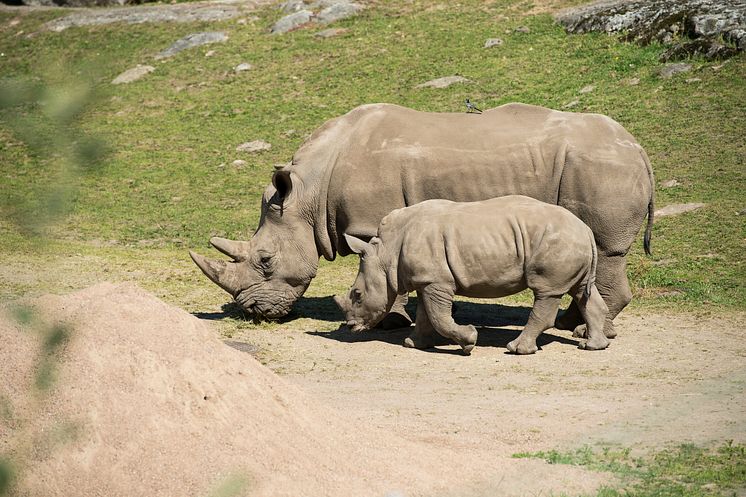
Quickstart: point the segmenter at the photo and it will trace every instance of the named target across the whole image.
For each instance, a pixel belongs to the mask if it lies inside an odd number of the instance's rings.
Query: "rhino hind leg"
[[[452,316],[452,310],[454,291],[445,285],[429,284],[418,292],[419,298],[422,302],[427,317],[433,328],[442,336],[453,341],[461,347],[465,355],[469,355],[476,344],[478,335],[476,328],[472,325],[457,325]]]
[[[585,331],[586,340],[582,340],[579,344],[580,349],[593,350],[601,350],[607,348],[609,344],[609,340],[604,333],[605,324],[608,313],[608,309],[598,290],[594,285],[591,290],[590,296],[586,297],[582,289],[578,291],[575,300],[586,322]]]
[[[405,308],[409,297],[406,295],[398,295],[392,307],[387,315],[382,320],[377,327],[384,330],[391,330],[409,327],[412,323],[412,319],[408,314]]]
[[[536,341],[539,335],[547,329],[553,327],[561,299],[561,296],[540,296],[535,294],[535,299],[534,304],[526,325],[520,335],[514,340],[507,344],[508,351],[518,354],[534,354],[538,349]]]
[[[608,313],[604,325],[604,333],[607,338],[612,338],[616,337],[617,333],[612,322],[620,312],[627,306],[632,299],[632,294],[627,277],[626,268],[626,257],[621,255],[617,256],[604,256],[599,253],[597,266],[596,285],[608,309]]]

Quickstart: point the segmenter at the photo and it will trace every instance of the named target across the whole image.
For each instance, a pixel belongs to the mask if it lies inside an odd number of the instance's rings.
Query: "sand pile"
[[[0,320],[0,454],[10,453],[17,463],[17,495],[92,496],[158,495],[179,497],[203,495],[304,496],[442,495],[465,491],[490,474],[474,474],[474,463],[451,449],[418,446],[365,426],[353,426],[338,415],[315,404],[308,397],[245,353],[225,346],[203,322],[130,284],[101,284],[71,295],[46,297],[33,302],[42,317],[70,325],[69,339],[61,342],[55,385],[43,396],[33,387],[40,365],[41,336],[9,319],[7,311]],[[518,494],[531,488],[530,477],[524,490],[519,482],[510,489]],[[559,468],[564,478],[575,480],[578,474]],[[590,480],[576,490],[589,490],[598,483]],[[512,478],[522,473],[521,467],[514,467]]]

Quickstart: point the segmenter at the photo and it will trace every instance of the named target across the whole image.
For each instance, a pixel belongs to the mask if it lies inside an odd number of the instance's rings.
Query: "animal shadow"
[[[282,318],[273,320],[272,321],[280,323],[287,323],[299,318],[308,318],[321,321],[334,322],[342,322],[343,316],[333,299],[331,295],[323,297],[301,297],[294,305],[289,314]],[[226,319],[248,320],[252,319],[241,308],[236,302],[227,302],[221,306],[221,312],[196,312],[192,314],[199,319],[214,321]]]
[[[518,329],[505,328],[505,326],[525,326],[532,307],[507,306],[498,304],[457,301],[454,305],[454,320],[459,324],[472,324],[478,328],[479,336],[477,343],[477,347],[488,347],[507,348],[508,343],[518,337],[522,330]],[[308,334],[347,343],[351,343],[377,341],[395,345],[402,345],[405,338],[411,334],[414,328],[410,327],[391,330],[375,329],[360,333],[353,333],[346,325],[342,324],[337,330],[327,332],[321,331],[308,332]],[[557,342],[568,345],[577,346],[577,341],[552,334],[544,333],[537,340],[537,344],[540,348],[550,343]],[[424,349],[426,353],[461,354],[460,350],[452,348],[439,348],[439,346],[448,345],[454,343],[441,336],[434,348]],[[414,320],[417,303],[417,297],[410,299],[406,309]]]

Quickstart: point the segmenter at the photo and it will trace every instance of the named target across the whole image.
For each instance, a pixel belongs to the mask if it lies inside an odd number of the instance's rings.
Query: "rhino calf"
[[[477,329],[472,325],[461,326],[455,323],[451,312],[454,295],[482,298],[495,298],[514,294],[530,287],[536,300],[522,334],[507,345],[510,352],[528,355],[537,351],[536,339],[544,331],[553,326],[562,295],[569,294],[578,306],[587,324],[587,338],[579,347],[593,350],[604,349],[610,344],[603,331],[608,310],[595,285],[596,247],[592,230],[568,210],[523,196],[508,196],[477,202],[459,203],[446,200],[431,200],[393,211],[384,218],[378,228],[378,236],[367,242],[345,234],[349,247],[361,256],[359,272],[348,295],[334,297],[352,331],[363,331],[376,325],[392,307],[397,296],[416,291],[418,296],[415,330],[405,341],[405,346],[425,349],[434,345],[435,332],[457,343],[468,356],[477,342]]]

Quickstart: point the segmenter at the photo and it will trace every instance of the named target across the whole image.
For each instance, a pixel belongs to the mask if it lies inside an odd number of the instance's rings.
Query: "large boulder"
[[[746,0],[607,0],[559,12],[554,18],[570,33],[584,33],[593,31],[624,33],[623,39],[645,45],[656,41],[670,46],[660,57],[665,61],[686,58],[693,55],[701,55],[708,59],[720,59],[732,56],[746,47]]]

